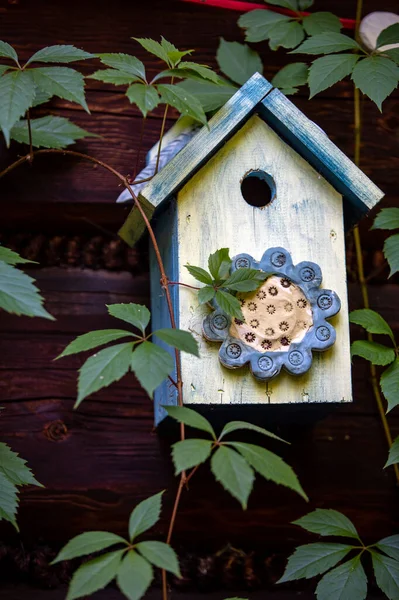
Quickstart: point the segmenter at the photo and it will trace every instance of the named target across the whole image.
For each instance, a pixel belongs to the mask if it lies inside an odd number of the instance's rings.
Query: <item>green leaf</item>
[[[94,531],[81,534],[72,539],[63,547],[51,564],[52,564],[97,552],[105,549],[116,544],[122,544],[126,545],[127,541],[121,537],[112,533],[103,531]]]
[[[229,293],[222,290],[217,290],[215,298],[217,303],[221,310],[227,314],[238,319],[243,321],[245,320],[243,314],[241,310],[241,305],[238,299],[234,296]]]
[[[205,125],[207,122],[206,116],[201,104],[197,99],[184,89],[177,85],[165,84],[159,84],[157,87],[158,91],[161,95],[162,102],[176,108],[182,115],[189,116]]]
[[[387,554],[392,558],[399,561],[399,535],[392,535],[394,536],[387,537],[379,541],[376,545],[377,548]],[[395,439],[395,443],[397,442],[399,438]]]
[[[157,107],[160,101],[156,88],[154,86],[137,83],[130,86],[127,91],[126,95],[131,103],[137,105],[144,117],[155,108]]]
[[[299,579],[304,578],[308,579],[325,572],[336,565],[339,562],[352,550],[352,546],[333,543],[316,543],[299,546],[289,558],[284,574],[277,583],[282,583]]]
[[[235,451],[225,446],[220,446],[213,455],[211,461],[211,469],[217,481],[221,483],[226,490],[241,503],[243,509],[247,509],[247,503],[249,495],[253,488],[254,474],[251,468],[245,460]]]
[[[132,353],[133,343],[128,342],[109,347],[102,350],[87,359],[79,371],[78,390],[78,397],[75,405],[75,409],[79,406],[83,399],[95,392],[122,378],[129,370]]]
[[[149,38],[132,38],[140,44],[145,50],[151,54],[155,55],[167,64],[169,64],[169,59],[167,51],[160,43],[156,41]]]
[[[18,527],[16,521],[16,516],[18,508],[18,490],[10,480],[0,471],[0,521],[3,520],[9,521],[15,528],[18,532]]]
[[[235,431],[240,430],[247,430],[254,431],[261,434],[272,438],[282,442],[287,443],[286,441],[269,431],[263,428],[258,426],[251,423],[240,421],[231,421],[225,425],[219,437],[219,441],[225,436]]]
[[[397,64],[399,65],[399,48],[390,48],[392,49],[385,50],[384,49],[383,54],[393,61]]]
[[[72,578],[69,588],[66,600],[74,600],[81,597],[90,595],[103,588],[115,578],[119,568],[124,550],[105,554],[85,563],[77,569]]]
[[[382,46],[393,44],[399,44],[399,23],[394,23],[388,27],[383,30],[378,36],[376,44],[376,48],[380,48]]]
[[[392,446],[390,447],[388,459],[384,467],[385,468],[386,468],[394,464],[398,464],[399,462],[399,435],[393,442]],[[398,553],[397,560],[399,560],[399,546],[398,549]],[[397,536],[398,538],[399,540],[399,536]]]
[[[182,51],[178,50],[175,46],[163,37],[161,37],[161,44],[162,48],[166,51],[171,66],[175,67],[185,55],[189,55],[195,50],[188,50]]]
[[[0,471],[6,476],[9,481],[15,485],[34,485],[42,487],[40,483],[36,480],[31,471],[26,465],[26,461],[13,451],[4,443],[0,441]]]
[[[185,266],[189,272],[196,280],[209,285],[212,285],[213,281],[212,278],[207,271],[206,271],[200,267],[193,266],[189,265],[185,265]]]
[[[0,261],[0,309],[19,315],[24,315],[32,317],[37,316],[53,320],[55,319],[43,308],[43,299],[34,283],[35,280],[12,266]]]
[[[330,12],[317,12],[305,17],[302,22],[303,27],[307,34],[310,36],[321,34],[325,32],[340,32],[342,25],[340,20],[337,16]]]
[[[0,65],[0,77],[8,70],[9,70],[10,67],[7,65]]]
[[[380,381],[381,389],[388,403],[388,408],[387,413],[399,404],[399,358],[396,358],[394,362],[382,373]]]
[[[30,263],[34,263],[37,261],[32,261],[21,257],[18,253],[13,251],[10,249],[0,245],[0,260],[7,264],[12,265]]]
[[[116,85],[123,85],[132,83],[141,80],[136,76],[125,72],[121,70],[115,69],[102,69],[96,71],[87,77],[92,79]]]
[[[33,62],[56,63],[67,63],[89,59],[96,56],[77,48],[72,45],[55,45],[53,46],[45,47],[34,54],[27,62],[25,66]]]
[[[359,356],[371,362],[372,364],[384,366],[393,362],[395,358],[395,352],[394,350],[376,342],[369,341],[357,340],[351,344],[351,356]]]
[[[246,461],[261,475],[266,479],[285,486],[296,492],[308,502],[308,498],[301,486],[296,475],[291,467],[284,462],[279,456],[259,446],[238,442],[229,442],[229,444],[239,451]]]
[[[362,326],[367,332],[375,334],[385,334],[389,336],[395,345],[394,335],[389,325],[381,315],[375,311],[370,309],[360,309],[351,312],[349,316],[350,322]]]
[[[13,60],[14,62],[18,64],[18,56],[16,52],[12,46],[6,42],[2,41],[0,41],[0,57],[9,58]]]
[[[35,86],[30,72],[24,71],[16,71],[3,75],[0,79],[0,125],[6,141],[7,147],[10,142],[10,131],[15,124],[25,113],[32,105],[35,95]]]
[[[399,208],[394,207],[390,208],[386,208],[381,210],[377,215],[371,228],[372,229],[384,229],[388,230],[399,229]]]
[[[373,568],[377,584],[389,600],[397,600],[399,597],[399,562],[371,550]]]
[[[399,234],[395,234],[386,239],[384,245],[384,254],[389,264],[390,268],[390,277],[399,271]]]
[[[310,99],[318,93],[332,86],[346,77],[351,74],[359,58],[356,54],[334,54],[322,57],[315,60],[310,67],[308,80],[310,91]]]
[[[56,359],[57,360],[60,358],[95,348],[117,340],[127,336],[132,336],[132,333],[128,331],[115,329],[108,329],[106,330],[99,330],[90,332],[79,336],[68,345]]]
[[[89,110],[85,99],[84,82],[84,78],[82,74],[73,69],[66,67],[39,67],[28,72],[32,74],[35,83],[42,91],[79,104],[89,113]]]
[[[48,102],[52,97],[52,94],[44,91],[35,86],[35,97],[32,103],[32,108]]]
[[[331,509],[317,509],[292,523],[295,524],[310,532],[324,536],[334,536],[347,537],[359,540],[358,534],[353,524],[346,516],[339,512]]]
[[[302,11],[304,11],[306,10],[314,4],[314,0],[298,0],[299,9]]]
[[[295,90],[299,86],[307,84],[308,78],[308,64],[300,62],[290,64],[282,68],[273,78],[271,82],[273,86],[279,88],[280,90],[289,89]]]
[[[140,60],[133,56],[123,53],[103,53],[98,55],[102,63],[109,67],[122,71],[124,73],[137,77],[145,82],[146,80],[146,74],[144,64]]]
[[[143,556],[146,559],[155,566],[170,572],[179,577],[181,576],[178,560],[176,554],[169,544],[157,541],[146,541],[138,544],[137,549]]]
[[[319,583],[316,589],[317,600],[365,600],[367,596],[367,578],[358,556],[353,559],[334,569],[325,575]]]
[[[208,440],[196,439],[190,439],[176,442],[172,448],[172,455],[175,468],[175,474],[177,475],[184,471],[196,466],[206,461],[210,456],[212,448],[212,442]]]
[[[106,305],[110,315],[114,317],[129,323],[138,329],[144,334],[147,326],[150,320],[151,314],[147,307],[143,305],[132,303],[123,303],[119,304]]]
[[[199,64],[189,61],[183,61],[178,65],[178,69],[191,70],[198,74],[201,78],[215,83],[219,83],[219,76],[210,68],[205,65]]]
[[[135,507],[130,516],[129,523],[129,535],[131,542],[133,540],[156,524],[160,517],[163,491],[144,500]]]
[[[61,149],[72,144],[77,140],[86,137],[98,137],[93,134],[86,131],[65,118],[49,115],[41,118],[31,120],[32,144],[35,147],[40,147]],[[29,134],[28,123],[25,119],[12,126],[11,134],[11,138],[21,143],[29,144]]]
[[[382,103],[394,90],[397,87],[399,78],[399,67],[392,61],[386,57],[373,55],[361,60],[358,62],[353,71],[352,78],[356,87],[360,89],[367,96],[376,103],[380,111],[382,110]]]
[[[286,48],[293,48],[297,46],[301,43],[305,36],[302,26],[297,21],[290,21],[287,23],[279,23],[271,29],[269,39],[270,37],[269,45],[272,50],[277,50],[280,46]]]
[[[315,54],[327,54],[349,50],[359,49],[360,47],[354,39],[340,33],[329,32],[310,37],[297,48],[290,53],[292,54],[296,53]]]
[[[241,44],[237,42],[228,42],[221,37],[216,57],[219,66],[222,72],[235,82],[242,85],[256,72],[263,73],[263,64],[258,53],[245,44]]]
[[[247,268],[240,268],[233,272],[223,284],[222,286],[235,291],[246,292],[257,290],[261,283],[268,277],[267,273],[255,269]]]
[[[268,3],[274,5],[285,8],[297,12],[298,10],[298,4],[297,0],[268,0]]]
[[[237,90],[237,88],[231,85],[222,84],[218,85],[211,83],[189,80],[187,80],[177,84],[197,99],[201,104],[205,113],[215,111],[225,104],[234,94]]]
[[[215,290],[214,288],[210,286],[206,286],[206,287],[201,288],[198,293],[198,299],[200,304],[203,304],[209,302],[214,298],[215,294]]]
[[[194,410],[186,407],[174,406],[163,406],[167,412],[169,416],[173,418],[179,422],[191,427],[202,430],[210,434],[214,440],[216,436],[212,426],[207,419]]]
[[[178,329],[164,329],[156,330],[154,333],[157,337],[169,345],[179,350],[193,355],[198,357],[199,355],[198,343],[190,332]]]
[[[269,39],[273,27],[282,22],[288,23],[291,19],[290,17],[268,10],[256,9],[244,14],[238,19],[238,25],[242,28],[246,30],[245,40],[251,42],[258,42]]]
[[[151,564],[137,553],[131,550],[124,558],[118,570],[117,577],[117,584],[122,593],[130,600],[138,600],[143,597],[152,582],[153,576],[153,570]]]
[[[140,344],[133,353],[131,357],[131,367],[141,385],[151,398],[154,391],[171,373],[174,369],[175,364],[171,355],[164,349],[153,343],[147,341]]]
[[[229,256],[229,248],[221,248],[214,253],[209,256],[208,263],[208,267],[212,276],[216,280],[222,280],[228,277],[232,262]]]

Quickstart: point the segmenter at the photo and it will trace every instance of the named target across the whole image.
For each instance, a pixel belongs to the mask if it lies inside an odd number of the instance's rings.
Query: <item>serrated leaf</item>
[[[292,523],[295,524],[310,532],[325,536],[332,536],[347,537],[359,540],[358,534],[352,522],[344,515],[336,510],[328,509],[317,509]]]
[[[397,64],[399,65],[399,48],[391,48],[387,50],[382,51],[384,52],[382,53]]]
[[[385,334],[389,336],[395,345],[394,335],[391,328],[389,325],[381,315],[375,311],[370,309],[360,309],[351,312],[349,316],[350,322],[361,326],[368,332],[376,334]]]
[[[147,341],[142,343],[136,348],[131,357],[131,367],[136,377],[144,389],[151,398],[155,389],[171,374],[174,369],[175,364],[171,355],[164,349],[153,343]]]
[[[137,83],[130,86],[129,87],[126,93],[126,95],[131,103],[137,105],[144,117],[155,108],[159,105],[160,99],[156,89],[154,86]]]
[[[40,147],[61,149],[72,144],[77,140],[87,137],[97,137],[96,135],[86,131],[65,118],[49,115],[36,119],[31,119],[32,146],[36,147]],[[12,127],[11,134],[11,138],[21,143],[29,144],[29,132],[27,120],[21,120]]]
[[[301,486],[295,473],[291,467],[287,464],[277,455],[259,446],[238,442],[229,442],[229,445],[233,446],[256,471],[265,478],[278,484],[286,486],[296,492],[308,502],[308,497]]]
[[[176,108],[181,115],[189,116],[205,125],[207,122],[206,116],[202,107],[202,106],[198,100],[183,88],[179,86],[170,84],[159,84],[157,87],[158,91],[161,95],[162,102]]]
[[[190,332],[178,329],[164,329],[156,330],[154,333],[156,336],[167,344],[179,350],[193,355],[198,357],[199,355],[198,343]]]
[[[179,577],[181,576],[178,560],[176,554],[169,544],[157,541],[147,541],[137,544],[137,549],[143,556],[147,560],[155,566],[170,572]]]
[[[105,554],[83,564],[75,572],[70,583],[66,600],[74,600],[81,597],[90,595],[103,588],[115,578],[123,556],[123,550]]]
[[[340,32],[342,25],[340,20],[337,16],[330,12],[317,12],[303,18],[302,24],[304,29],[309,36],[314,36],[326,32]]]
[[[204,82],[189,80],[185,80],[177,85],[181,87],[196,98],[201,104],[205,113],[215,111],[225,104],[234,94],[237,90],[237,88],[230,85],[223,84],[219,85]]]
[[[110,315],[114,317],[129,323],[144,333],[147,326],[150,320],[151,314],[146,306],[133,303],[123,303],[119,304],[106,305]]]
[[[219,82],[219,76],[210,68],[205,65],[199,64],[189,61],[181,61],[178,66],[178,70],[189,70],[193,71],[199,75],[204,79],[217,83]]]
[[[84,398],[120,379],[128,372],[130,365],[133,347],[133,343],[128,342],[109,347],[102,350],[90,357],[79,370],[78,389],[78,397],[76,402],[74,408],[78,407]]]
[[[395,234],[386,239],[384,245],[384,254],[389,264],[390,268],[390,277],[399,271],[399,234]]]
[[[214,253],[209,256],[208,261],[208,267],[210,272],[212,276],[215,280],[221,280],[227,278],[232,262],[230,257],[228,248],[221,248]]]
[[[169,59],[168,54],[165,48],[158,42],[149,38],[131,38],[136,41],[146,50],[151,54],[155,55],[167,64],[169,64]]]
[[[103,531],[94,531],[81,534],[75,537],[66,544],[61,550],[51,564],[54,564],[66,560],[70,560],[74,558],[83,556],[103,550],[117,544],[122,544],[126,545],[127,541],[121,537],[112,533]]]
[[[308,80],[310,92],[310,99],[318,93],[332,86],[346,77],[351,74],[359,58],[356,54],[336,54],[325,56],[315,60],[310,67],[309,72]]]
[[[88,112],[90,112],[86,103],[84,87],[84,78],[82,74],[73,69],[66,67],[38,67],[27,72],[32,74],[35,84],[43,91],[48,94],[54,95],[66,100],[78,103]]]
[[[132,75],[146,82],[146,76],[144,64],[136,57],[123,53],[103,53],[98,55],[102,63],[109,67],[113,68]]]
[[[29,260],[22,257],[16,252],[10,249],[0,245],[0,260],[10,265],[22,264],[29,263],[35,263],[36,261]]]
[[[212,442],[208,440],[196,439],[188,439],[175,443],[172,447],[172,456],[175,469],[175,474],[177,475],[184,471],[196,466],[206,461],[210,456],[212,448]]]
[[[209,285],[212,285],[213,281],[212,278],[207,271],[206,271],[200,267],[198,267],[190,265],[185,265],[185,267],[189,272],[196,280]]]
[[[285,8],[297,12],[298,10],[298,4],[297,0],[268,0],[268,3],[274,5]]]
[[[268,276],[268,274],[256,269],[246,268],[240,268],[233,272],[223,283],[223,287],[236,291],[244,292],[255,291]]]
[[[200,304],[203,304],[209,302],[214,298],[215,294],[215,290],[214,288],[210,286],[206,286],[206,287],[201,288],[198,293],[198,300]]]
[[[219,437],[219,441],[225,436],[235,431],[240,430],[247,430],[254,431],[261,434],[285,443],[289,443],[284,440],[271,432],[259,426],[255,425],[251,423],[240,421],[231,421],[225,425]]]
[[[144,500],[135,507],[130,516],[129,523],[129,535],[131,542],[133,540],[156,524],[160,517],[163,491]]]
[[[9,58],[11,59],[18,64],[18,56],[16,52],[12,46],[6,42],[2,41],[0,41],[0,57]]]
[[[241,308],[241,304],[237,298],[229,293],[219,289],[216,293],[215,298],[216,301],[221,310],[227,314],[240,320],[245,321]]]
[[[137,553],[131,550],[124,558],[118,570],[117,577],[117,584],[122,593],[130,600],[140,600],[146,592],[152,582],[153,576],[153,570],[151,564]]]
[[[109,68],[111,69],[104,69],[98,70],[88,76],[89,78],[111,84],[117,85],[121,85],[130,84],[136,82],[140,80],[140,78],[130,73],[127,73],[121,70],[115,69]]]
[[[18,527],[16,521],[16,516],[18,508],[18,490],[10,480],[0,471],[0,521],[3,519],[10,522],[18,532]]]
[[[308,78],[308,64],[300,62],[290,64],[282,68],[273,78],[271,82],[273,86],[279,88],[280,90],[289,89],[293,90],[299,86],[307,84]]]
[[[272,50],[277,50],[280,46],[286,48],[293,48],[299,45],[303,40],[305,36],[302,26],[296,21],[290,21],[287,23],[279,23],[271,29],[269,37],[269,45]]]
[[[394,464],[398,464],[399,462],[399,435],[393,442],[392,446],[390,447],[389,452],[388,459],[384,467],[385,468],[386,468]],[[393,556],[398,560],[399,560],[399,545],[398,543],[397,556]],[[399,540],[399,536],[395,537]],[[387,553],[391,555],[388,551]],[[399,399],[398,402],[399,404]]]
[[[388,230],[399,229],[399,208],[394,207],[390,208],[386,208],[381,210],[377,215],[371,228],[372,229],[384,229]]]
[[[194,428],[199,429],[208,433],[212,436],[213,439],[216,439],[216,435],[212,426],[207,419],[194,410],[186,407],[174,406],[163,406],[167,412],[169,416],[175,419],[179,422]]]
[[[226,490],[241,503],[243,510],[247,508],[248,497],[252,490],[254,479],[254,474],[251,468],[245,460],[235,451],[225,446],[220,446],[213,455],[211,461],[211,469],[217,481],[221,483]]]
[[[187,50],[181,51],[177,49],[174,45],[163,37],[161,37],[161,44],[162,48],[166,51],[168,57],[171,65],[174,67],[178,64],[183,57],[190,54],[195,50]]]
[[[7,65],[0,65],[0,77],[8,70],[9,70],[10,67]]]
[[[256,72],[263,73],[263,64],[259,54],[250,48],[245,44],[241,44],[237,42],[228,42],[221,37],[216,57],[219,66],[222,72],[235,82],[242,85]]]
[[[395,358],[395,361],[382,373],[380,381],[381,389],[388,403],[387,413],[399,404],[399,358]]]
[[[387,554],[392,558],[399,561],[399,535],[394,535],[385,538],[379,541],[376,545],[377,548]],[[397,442],[399,438],[395,439],[395,443]]]
[[[96,56],[77,48],[72,45],[55,45],[53,46],[45,47],[34,54],[27,62],[25,66],[33,62],[56,63],[67,63],[89,59]]]
[[[0,309],[19,315],[25,315],[31,317],[37,316],[53,320],[55,319],[47,312],[43,306],[43,299],[34,283],[35,280],[11,265],[9,265],[4,262],[0,261]]]
[[[282,14],[267,10],[260,9],[256,9],[241,16],[238,21],[238,25],[246,30],[245,33],[245,40],[251,42],[258,42],[269,39],[273,27],[282,22],[288,23],[291,18]]]
[[[105,330],[99,330],[90,332],[79,336],[69,344],[66,347],[61,354],[57,356],[56,361],[60,358],[81,352],[83,352],[122,338],[128,336],[132,336],[132,333],[128,331],[115,329],[109,329]]]
[[[358,62],[353,71],[352,76],[355,86],[376,103],[380,111],[382,110],[382,103],[394,90],[397,87],[399,78],[399,67],[387,57],[373,55],[361,60]]]
[[[385,366],[393,362],[395,358],[395,351],[392,349],[373,341],[356,340],[351,346],[351,356],[359,356],[371,362],[372,364],[377,365]]]
[[[6,476],[9,481],[15,485],[34,485],[42,487],[40,483],[34,477],[29,467],[26,466],[26,461],[20,457],[17,453],[13,451],[4,443],[0,441],[0,471]]]
[[[277,583],[282,583],[299,579],[304,578],[308,579],[325,572],[336,565],[339,562],[352,550],[353,546],[333,543],[316,543],[299,546],[289,558],[284,574]]]
[[[30,72],[26,71],[16,71],[3,75],[0,79],[0,125],[6,141],[7,147],[10,142],[10,131],[15,124],[26,112],[31,106],[35,97],[35,86]]]
[[[367,595],[367,579],[359,557],[355,558],[334,569],[325,575],[319,583],[316,589],[317,600],[365,600]]]
[[[378,36],[376,44],[376,48],[380,48],[382,46],[394,44],[399,44],[399,23],[394,23],[388,27],[383,30]]]
[[[354,39],[340,33],[329,32],[310,37],[297,48],[290,53],[293,54],[297,53],[314,54],[327,54],[349,50],[359,49],[360,47]]]
[[[399,597],[399,562],[374,551],[371,551],[373,568],[377,584],[387,597],[390,600],[397,600]]]

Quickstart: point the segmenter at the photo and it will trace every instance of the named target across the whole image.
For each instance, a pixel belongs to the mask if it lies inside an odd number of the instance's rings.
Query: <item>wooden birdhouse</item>
[[[181,355],[184,386],[184,402],[188,405],[241,405],[295,403],[335,403],[352,401],[350,351],[345,254],[345,229],[374,207],[384,194],[329,140],[325,133],[261,75],[255,74],[209,122],[209,128],[202,127],[179,152],[171,146],[169,152],[176,155],[141,191],[139,197],[148,215],[153,216],[153,223],[170,280],[196,286],[196,282],[185,268],[186,264],[207,268],[208,256],[220,248],[229,248],[233,271],[245,267],[251,267],[269,273],[268,277],[257,291],[238,294],[245,320],[235,319],[224,313],[217,304],[200,305],[195,289],[174,285],[172,291],[178,327],[192,332],[200,344],[200,359],[185,353]],[[156,261],[151,257],[152,316],[154,329],[170,326]],[[175,389],[166,382],[155,393],[157,423],[163,418],[164,412],[160,405],[177,403]],[[142,224],[134,209],[122,230],[123,237],[133,244],[142,231]]]

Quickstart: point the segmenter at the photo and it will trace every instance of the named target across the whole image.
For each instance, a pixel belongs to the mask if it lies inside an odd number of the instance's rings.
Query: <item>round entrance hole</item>
[[[261,208],[267,206],[275,198],[276,190],[275,182],[271,176],[265,172],[260,170],[255,170],[248,173],[243,179],[241,183],[241,192],[244,199],[250,206]]]

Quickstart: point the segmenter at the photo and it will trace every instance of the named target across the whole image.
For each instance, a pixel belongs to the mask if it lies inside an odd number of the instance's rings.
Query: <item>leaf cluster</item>
[[[239,501],[243,509],[246,509],[249,496],[252,490],[256,472],[266,479],[285,486],[296,492],[307,501],[307,497],[291,467],[276,454],[259,446],[238,441],[224,441],[226,436],[239,430],[249,430],[279,441],[284,442],[281,438],[261,427],[243,421],[234,421],[227,423],[218,437],[209,421],[195,411],[186,407],[172,406],[164,406],[169,416],[189,427],[203,431],[208,435],[210,439],[186,439],[173,444],[172,454],[176,475],[188,470],[196,468],[211,458],[211,470],[216,480],[234,497]]]
[[[79,372],[78,387],[78,397],[75,405],[75,409],[89,395],[103,388],[120,379],[131,370],[151,398],[155,389],[173,372],[175,365],[173,356],[165,349],[149,340],[154,335],[166,345],[191,354],[198,356],[198,345],[191,333],[177,329],[161,329],[147,335],[145,331],[149,323],[151,315],[149,310],[144,306],[132,303],[107,305],[109,314],[132,325],[139,333],[127,330],[115,329],[98,330],[81,335],[71,342],[57,358],[63,357],[93,349],[124,338],[133,338],[133,340],[107,347],[97,352],[85,361]]]
[[[348,599],[364,600],[367,596],[367,578],[361,562],[365,553],[369,553],[372,559],[373,569],[377,584],[383,592],[390,600],[394,600],[399,597],[399,534],[381,540],[370,546],[364,546],[354,525],[346,516],[337,511],[329,509],[317,509],[293,523],[310,532],[325,536],[341,537],[355,540],[355,544],[322,542],[303,545],[298,547],[289,559],[284,574],[278,583],[282,583],[303,578],[307,579],[324,574],[319,582],[316,591],[317,600],[339,600]],[[350,553],[354,553],[353,558],[339,565],[339,563]]]
[[[181,578],[178,558],[170,545],[157,541],[137,541],[138,537],[154,526],[160,518],[162,492],[145,500],[136,506],[130,516],[128,530],[128,539],[105,531],[96,531],[84,533],[73,538],[60,552],[52,564],[59,562],[89,555],[114,547],[112,551],[92,558],[83,564],[75,571],[70,584],[66,600],[73,600],[90,595],[107,586],[114,578],[120,590],[129,600],[138,600],[144,596],[154,577],[153,567],[161,568]]]

